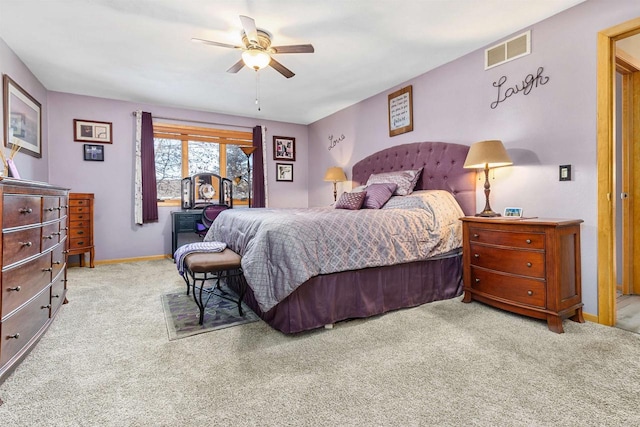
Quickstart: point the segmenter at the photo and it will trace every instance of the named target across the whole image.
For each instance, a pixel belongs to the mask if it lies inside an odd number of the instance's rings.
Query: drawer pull
[[[481,256],[477,253],[475,254],[474,255],[475,258],[479,258]]]
[[[529,244],[533,243],[532,242],[531,239],[526,239],[526,243]]]
[[[479,234],[475,233],[473,235],[474,238],[479,238]]]
[[[55,235],[59,236],[63,233],[59,232],[55,232],[51,234],[53,235],[51,236]]]
[[[528,296],[532,296],[533,295],[533,291],[529,290],[528,289],[527,294]]]
[[[32,246],[32,242],[28,241],[29,242],[20,242],[18,243],[22,246],[30,247]]]
[[[57,298],[61,297],[57,294],[50,296],[53,298]]]
[[[53,270],[51,267],[49,268],[42,269],[42,272],[51,272]]]
[[[58,265],[62,264],[61,263],[61,261],[56,261],[54,262],[53,263],[53,264]]]
[[[47,309],[51,308],[51,304],[48,304],[44,306],[41,306],[41,309]]]
[[[77,234],[81,235],[85,233],[83,231],[79,231],[78,230]]]
[[[527,262],[526,266],[527,264],[527,267],[532,267],[532,263],[531,262]]]
[[[51,235],[47,236],[45,236],[44,235],[43,240],[53,239],[53,236]]]
[[[20,208],[19,211],[19,213],[24,214],[29,214],[33,212],[34,211],[30,208]]]
[[[478,279],[477,277],[475,280],[476,283],[479,283],[480,281],[479,277]]]
[[[79,247],[80,246],[84,245],[84,241],[79,241],[81,242],[78,242]]]
[[[8,335],[7,338],[10,339],[19,339],[20,335],[19,333],[15,333],[14,335]]]
[[[47,208],[46,211],[51,212],[52,212],[57,208]]]
[[[14,291],[19,292],[21,290],[21,286],[18,286],[14,287],[8,288],[9,291]]]
[[[68,227],[64,227],[63,229],[62,227],[62,230],[67,231],[68,229]]]
[[[67,254],[70,252],[67,250],[62,251],[63,254]]]

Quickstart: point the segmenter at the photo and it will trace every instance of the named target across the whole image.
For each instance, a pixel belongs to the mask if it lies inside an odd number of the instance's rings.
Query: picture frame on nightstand
[[[504,217],[517,218],[522,218],[523,214],[523,208],[517,207],[506,207],[504,211]]]

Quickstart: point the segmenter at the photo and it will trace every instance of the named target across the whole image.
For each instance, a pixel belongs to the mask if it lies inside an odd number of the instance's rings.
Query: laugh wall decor
[[[548,83],[549,77],[543,75],[544,67],[539,67],[535,75],[533,74],[529,74],[522,80],[521,84],[516,83],[514,86],[507,86],[507,77],[503,76],[497,81],[493,82],[493,87],[497,88],[498,91],[496,100],[491,103],[491,109],[495,109],[501,103],[505,101],[510,97],[519,93],[522,93],[527,96],[533,89]]]

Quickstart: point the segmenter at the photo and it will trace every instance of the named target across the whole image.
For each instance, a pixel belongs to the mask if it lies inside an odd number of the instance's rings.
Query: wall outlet
[[[571,181],[571,165],[560,165],[559,168],[559,181]]]

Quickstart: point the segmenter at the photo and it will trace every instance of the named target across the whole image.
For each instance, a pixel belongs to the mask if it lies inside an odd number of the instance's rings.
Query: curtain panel
[[[153,128],[152,116],[149,112],[136,111],[136,146],[135,179],[135,194],[134,209],[135,223],[140,225],[147,223],[158,222],[157,192],[156,183],[155,162]]]
[[[265,207],[265,174],[263,150],[263,134],[261,126],[255,126],[253,129],[253,146],[257,148],[253,155],[253,175],[252,192],[253,194],[252,207]]]

